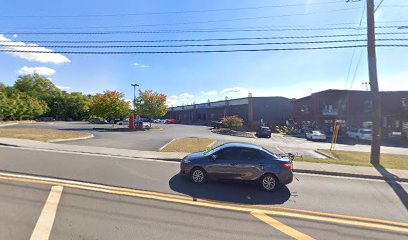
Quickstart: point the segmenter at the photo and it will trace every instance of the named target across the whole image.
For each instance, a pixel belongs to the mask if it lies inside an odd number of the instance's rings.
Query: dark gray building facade
[[[195,123],[208,124],[212,121],[217,121],[228,116],[237,116],[243,119],[245,127],[251,129],[255,129],[260,126],[262,122],[267,126],[285,125],[287,120],[290,118],[293,107],[292,100],[284,97],[247,97],[245,98],[234,99],[188,105],[169,108],[165,118],[170,118],[178,120],[182,123]]]

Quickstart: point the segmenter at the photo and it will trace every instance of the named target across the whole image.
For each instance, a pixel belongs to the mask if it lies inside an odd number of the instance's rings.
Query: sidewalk
[[[84,153],[105,155],[117,157],[142,158],[149,159],[153,159],[171,161],[179,161],[189,153],[169,152],[165,152],[145,151],[122,149],[100,147],[59,144],[20,139],[0,138],[0,146],[22,147],[24,148],[50,150],[69,152]],[[294,164],[294,172],[338,176],[355,177],[360,178],[377,179],[381,179],[389,181],[393,181],[408,182],[408,170],[387,169],[380,167],[370,167],[354,166],[331,164],[302,162],[296,161]]]

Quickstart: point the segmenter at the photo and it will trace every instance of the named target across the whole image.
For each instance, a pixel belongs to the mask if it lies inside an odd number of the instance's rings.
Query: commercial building
[[[320,92],[314,93],[309,96],[295,100],[292,115],[294,122],[303,128],[318,128],[328,132],[332,130],[335,120],[342,122],[342,129],[353,128],[370,128],[372,124],[371,119],[373,107],[369,91],[339,90],[326,90]],[[382,121],[382,130],[384,135],[395,135],[406,134],[408,131],[408,91],[390,91],[388,92],[380,92]]]
[[[168,108],[168,111],[166,117],[178,120],[183,123],[197,123],[208,124],[212,121],[217,121],[227,116],[238,116],[244,120],[244,124],[247,128],[254,129],[258,127],[263,123],[267,126],[285,125],[287,120],[289,119],[293,108],[292,100],[284,97],[252,97],[250,93],[249,97],[243,98],[203,103]]]

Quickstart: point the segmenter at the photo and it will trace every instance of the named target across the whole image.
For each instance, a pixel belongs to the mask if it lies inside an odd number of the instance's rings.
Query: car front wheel
[[[190,176],[191,180],[195,183],[199,183],[197,184],[203,183],[207,181],[207,175],[204,169],[198,167],[193,169],[192,170]]]
[[[271,174],[266,174],[262,176],[260,180],[260,184],[263,190],[268,191],[273,191],[277,186],[278,182],[275,176]]]

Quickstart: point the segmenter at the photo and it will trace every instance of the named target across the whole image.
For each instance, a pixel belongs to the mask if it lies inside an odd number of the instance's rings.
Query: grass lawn
[[[59,139],[67,139],[72,138],[85,137],[91,134],[86,132],[72,131],[59,130],[45,129],[23,128],[0,128],[0,137],[9,138],[27,139],[31,140],[44,141]]]
[[[337,164],[357,166],[374,166],[370,162],[370,153],[363,152],[345,151],[337,151],[321,150],[317,150],[323,153],[336,159],[326,159],[316,158],[305,156],[303,157],[303,161],[300,157],[295,158],[295,161],[301,161],[319,163]],[[380,162],[383,167],[391,169],[399,169],[408,170],[408,156],[404,155],[388,154],[381,154],[381,158]]]
[[[9,120],[11,121],[0,121],[0,126],[3,125],[5,125],[13,123],[32,123],[36,121],[32,120],[13,120],[15,121]]]
[[[166,152],[188,152],[186,153],[194,152],[202,150],[206,150],[210,148],[209,146],[215,141],[213,139],[205,138],[177,138],[168,144],[163,148],[159,151]]]

